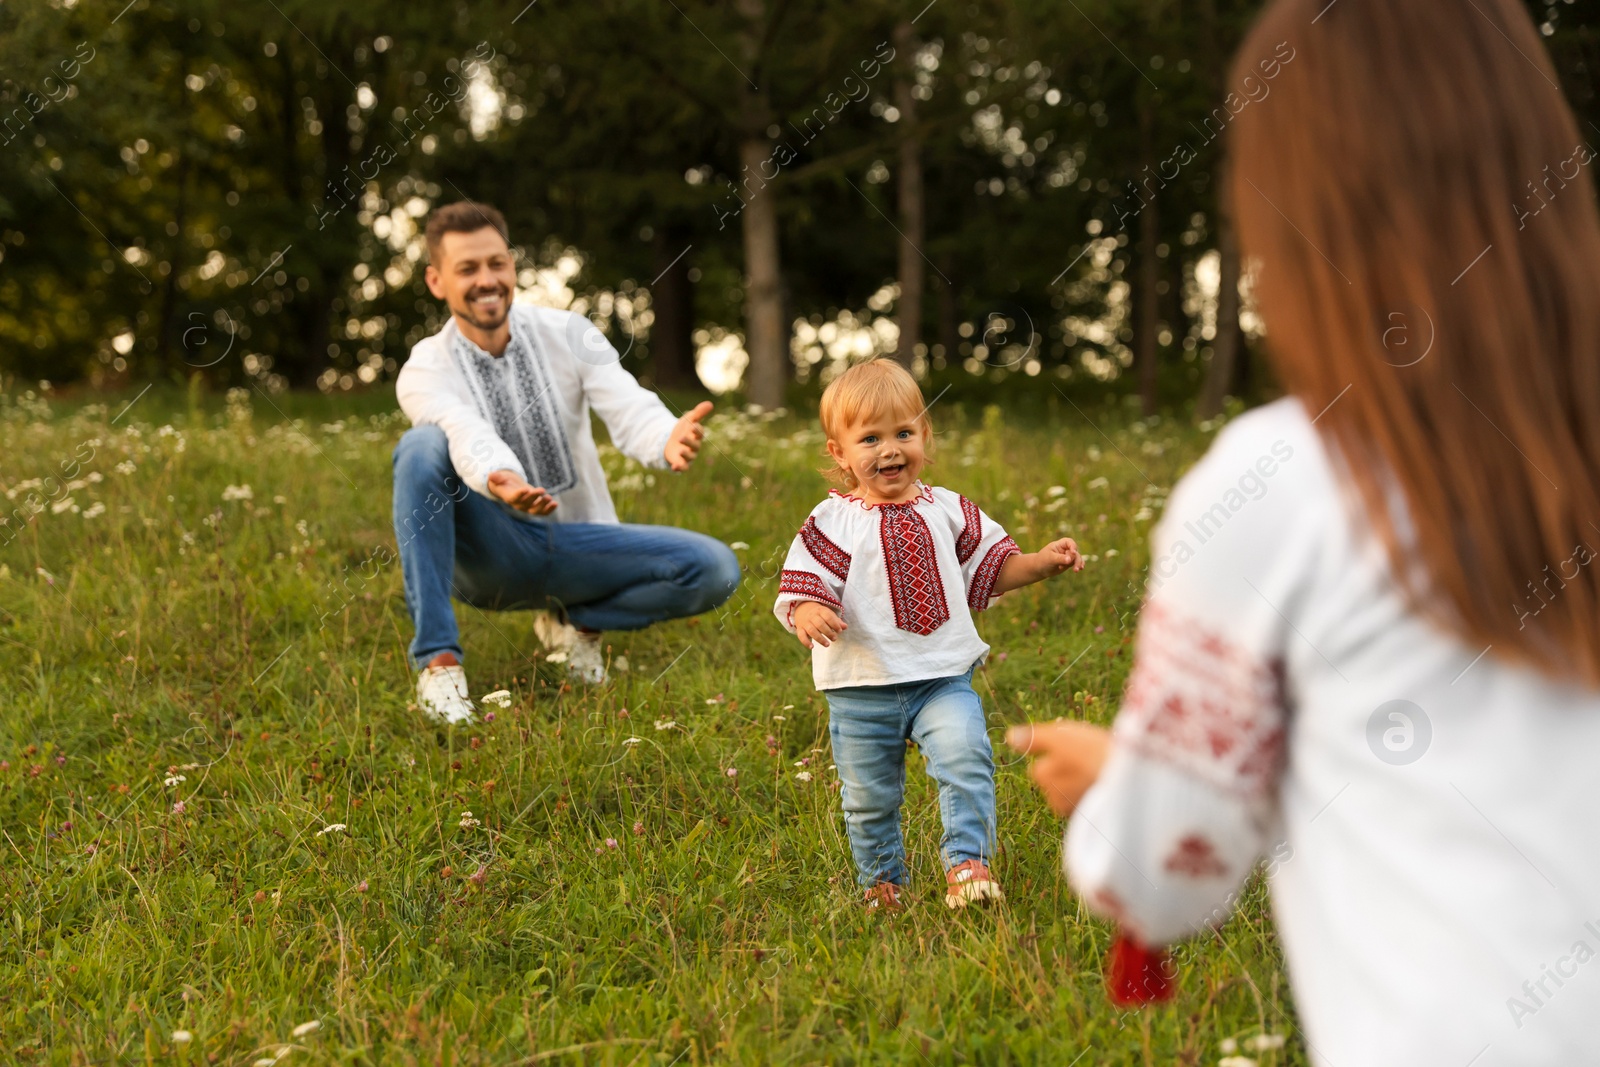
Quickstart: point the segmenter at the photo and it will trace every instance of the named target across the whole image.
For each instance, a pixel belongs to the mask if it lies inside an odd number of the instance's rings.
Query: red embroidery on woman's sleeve
[[[963,530],[956,540],[957,561],[964,565],[976,551],[982,541],[981,513],[977,506],[962,495],[959,499],[964,522]]]
[[[1172,764],[1217,786],[1257,797],[1264,796],[1275,786],[1283,763],[1285,702],[1281,661],[1266,661],[1193,620],[1149,600],[1141,612],[1135,661],[1115,728],[1118,739],[1152,759]]]
[[[992,546],[975,571],[968,592],[968,605],[974,611],[984,610],[989,606],[1002,564],[1012,555],[1020,553],[1020,549],[1012,538],[1008,536]]]
[[[823,534],[813,517],[808,517],[800,532],[800,536],[807,550],[816,561],[842,581],[846,580],[851,562],[851,555]]]
[[[832,595],[819,576],[810,572],[786,569],[782,571],[780,582],[780,595],[791,594],[819,601],[830,606],[840,607],[840,600]]]
[[[1191,833],[1181,838],[1164,861],[1163,866],[1166,871],[1194,878],[1217,878],[1228,874],[1228,868],[1219,856],[1213,843],[1206,837],[1198,833]]]

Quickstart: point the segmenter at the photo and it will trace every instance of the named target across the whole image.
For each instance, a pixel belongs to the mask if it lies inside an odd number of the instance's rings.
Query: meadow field
[[[1305,1064],[1260,876],[1226,926],[1180,951],[1174,1003],[1125,1015],[1106,1001],[1101,970],[1111,931],[1080,908],[1059,872],[1060,827],[999,741],[1009,723],[1062,716],[1109,722],[1127,673],[1149,531],[1175,478],[1203,452],[1216,429],[1053,396],[1024,416],[944,400],[932,409],[939,437],[930,480],[967,493],[1029,549],[1066,532],[1088,553],[1087,570],[1009,595],[979,620],[994,653],[976,680],[1000,757],[1000,875],[1010,898],[1003,907],[954,913],[943,907],[935,791],[911,754],[906,815],[914,878],[905,915],[869,915],[858,906],[828,746],[825,704],[811,687],[807,654],[771,617],[777,571],[795,529],[822,495],[820,433],[811,417],[715,413],[702,459],[686,475],[644,470],[605,450],[623,520],[688,526],[733,543],[745,567],[742,589],[719,612],[609,638],[614,685],[573,689],[543,656],[529,615],[458,608],[474,693],[509,692],[479,726],[449,733],[421,719],[404,653],[410,634],[390,519],[390,451],[406,425],[385,390],[355,397],[133,395],[65,400],[31,391],[1,397],[0,645],[8,683],[0,730],[0,1061],[23,1063],[766,1064]]]

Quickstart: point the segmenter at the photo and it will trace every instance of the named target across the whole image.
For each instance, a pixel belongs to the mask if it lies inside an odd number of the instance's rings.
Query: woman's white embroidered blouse
[[[1136,657],[1104,770],[1071,819],[1064,848],[1069,877],[1090,906],[1144,944],[1163,944],[1224,923],[1239,887],[1263,858],[1310,1060],[1319,1067],[1467,1066],[1600,1063],[1595,1035],[1600,1001],[1600,694],[1552,680],[1442,632],[1407,606],[1381,547],[1350,500],[1301,404],[1285,399],[1237,418],[1175,490],[1153,538],[1150,583],[1139,625]]]
[[[868,505],[856,497],[834,492],[813,510],[796,537],[785,562],[775,614],[792,634],[794,607],[813,600],[838,610],[849,628],[827,648],[813,648],[813,678],[818,689],[911,682],[962,674],[987,654],[989,647],[979,636],[969,611],[988,608],[1002,563],[1020,549],[1001,527],[963,496],[946,489],[921,485],[919,495],[908,503]]]

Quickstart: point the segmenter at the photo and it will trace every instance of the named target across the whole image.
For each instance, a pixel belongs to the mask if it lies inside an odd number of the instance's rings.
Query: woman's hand
[[[796,636],[808,650],[817,645],[828,647],[848,626],[834,610],[816,601],[802,601],[794,608],[793,619]]]
[[[1053,811],[1062,818],[1070,815],[1099,774],[1109,751],[1111,736],[1106,728],[1072,720],[1059,720],[1055,722],[1014,726],[1007,731],[1006,741],[1015,750],[1024,755],[1036,757],[1029,770],[1030,775],[1041,790]]]

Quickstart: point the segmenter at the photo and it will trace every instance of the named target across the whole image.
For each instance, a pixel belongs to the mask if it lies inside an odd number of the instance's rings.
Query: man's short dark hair
[[[430,261],[436,261],[443,236],[447,233],[473,233],[487,227],[495,229],[509,245],[509,237],[506,222],[500,211],[489,205],[472,201],[464,200],[440,206],[430,213],[425,231]]]

